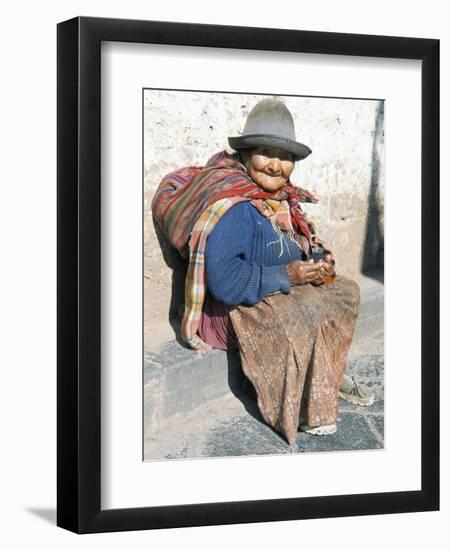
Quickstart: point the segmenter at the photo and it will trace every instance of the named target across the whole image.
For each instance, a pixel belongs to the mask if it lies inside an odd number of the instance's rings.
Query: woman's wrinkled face
[[[262,146],[254,149],[246,150],[243,155],[246,168],[248,173],[255,183],[264,190],[268,192],[275,192],[282,188],[287,182],[294,168],[294,161],[293,156],[289,153],[275,148]]]

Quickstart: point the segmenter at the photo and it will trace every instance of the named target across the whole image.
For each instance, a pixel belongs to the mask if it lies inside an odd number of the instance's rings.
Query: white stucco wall
[[[294,117],[297,139],[312,148],[312,155],[297,163],[292,179],[294,183],[313,191],[321,197],[317,205],[304,205],[304,210],[316,223],[318,235],[334,253],[339,273],[351,276],[379,263],[382,258],[383,238],[384,160],[384,104],[380,100],[301,97],[281,97]],[[144,270],[146,285],[145,304],[152,303],[151,310],[147,307],[146,325],[154,325],[167,315],[172,292],[172,271],[165,263],[154,230],[150,206],[153,195],[162,177],[174,169],[189,165],[203,165],[213,153],[228,147],[227,137],[240,134],[250,111],[257,102],[268,96],[243,94],[156,90],[145,90],[144,95]]]

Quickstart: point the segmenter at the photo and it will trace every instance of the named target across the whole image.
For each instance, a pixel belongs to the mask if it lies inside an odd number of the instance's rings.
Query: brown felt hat
[[[247,149],[262,146],[267,146],[277,148],[292,154],[296,161],[304,159],[312,152],[309,147],[296,141],[294,122],[293,118],[290,112],[283,102],[277,99],[265,99],[257,103],[248,116],[243,132],[241,136],[228,138],[229,145],[236,150]]]

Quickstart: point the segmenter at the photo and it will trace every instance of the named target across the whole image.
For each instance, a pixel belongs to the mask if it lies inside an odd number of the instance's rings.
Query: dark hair
[[[254,147],[250,148],[240,149],[238,152],[242,160],[242,163],[245,165],[247,161],[252,154],[252,152],[258,149],[258,147]],[[283,152],[289,155],[291,161],[295,164],[296,160],[293,154],[287,151],[283,150]],[[273,147],[269,147],[267,148],[272,148],[273,150]],[[267,147],[265,146],[260,146],[263,147]]]
[[[244,165],[247,161],[251,154],[252,149],[242,149],[238,151],[238,153]]]

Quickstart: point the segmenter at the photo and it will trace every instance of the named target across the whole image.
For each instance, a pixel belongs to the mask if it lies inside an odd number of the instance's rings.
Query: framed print
[[[58,24],[58,526],[81,533],[435,510],[439,509],[439,40],[81,17]]]

